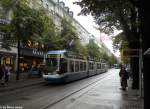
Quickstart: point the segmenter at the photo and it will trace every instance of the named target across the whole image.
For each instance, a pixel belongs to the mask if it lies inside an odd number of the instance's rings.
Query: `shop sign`
[[[139,55],[140,49],[125,49],[121,51],[123,52],[122,53],[124,57],[139,57]]]
[[[42,51],[38,51],[38,49],[26,48],[21,48],[20,52],[22,56],[23,55],[28,56],[40,57],[44,57],[45,53]]]
[[[43,56],[44,54],[44,52],[40,51],[36,50],[38,49],[33,49],[33,54],[35,55],[39,55]]]

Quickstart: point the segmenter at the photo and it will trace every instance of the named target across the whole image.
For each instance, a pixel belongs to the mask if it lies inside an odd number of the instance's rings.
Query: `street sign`
[[[141,49],[125,49],[121,51],[123,52],[122,53],[123,57],[139,57],[139,53]]]

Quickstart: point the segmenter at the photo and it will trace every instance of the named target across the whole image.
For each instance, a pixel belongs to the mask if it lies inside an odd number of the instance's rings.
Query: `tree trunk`
[[[142,48],[144,53],[149,47],[150,49],[149,42],[150,44],[149,33],[150,29],[149,31],[150,22],[149,9],[149,5],[148,1],[142,0],[140,0],[140,8],[139,6],[140,12],[140,17],[142,24],[141,22],[142,38]],[[149,75],[150,71],[149,73],[150,69],[150,55],[148,56],[149,55],[144,55],[143,58],[143,69],[144,85],[144,109],[150,109],[149,99],[150,93],[149,85],[150,81]]]
[[[131,59],[130,64],[131,62],[132,76],[133,80],[132,85],[132,89],[139,89],[139,68],[138,70],[139,66],[139,58],[135,57],[131,57]]]
[[[132,85],[132,89],[139,89],[139,57],[132,57],[130,58],[131,62],[130,60],[131,65],[132,75],[133,80]],[[133,43],[129,43],[130,50],[131,49],[137,49],[138,51],[139,47],[139,42],[131,42]]]

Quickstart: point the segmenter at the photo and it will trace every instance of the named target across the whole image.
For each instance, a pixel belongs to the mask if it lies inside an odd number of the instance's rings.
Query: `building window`
[[[41,0],[41,5],[43,5],[43,0]]]
[[[49,10],[49,7],[47,3],[46,5],[46,9]]]

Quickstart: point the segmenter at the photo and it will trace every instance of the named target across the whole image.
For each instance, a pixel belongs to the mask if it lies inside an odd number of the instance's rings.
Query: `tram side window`
[[[66,73],[67,71],[67,60],[65,59],[61,59],[60,66],[60,72],[58,73]]]
[[[82,62],[80,62],[80,71],[84,71],[84,63]]]
[[[83,65],[84,69],[83,67],[83,71],[86,71],[86,62],[84,62]]]
[[[100,66],[99,62],[97,65],[97,69],[101,69]]]
[[[71,60],[70,63],[70,72],[74,72],[74,61]]]
[[[77,60],[75,63],[75,72],[78,72],[79,70],[79,62]]]
[[[100,65],[102,66],[102,69],[104,69],[104,64]]]
[[[101,69],[103,69],[103,64],[101,64]]]
[[[99,64],[99,69],[101,69],[101,64]]]
[[[94,63],[89,63],[89,69],[92,70],[94,69]]]

